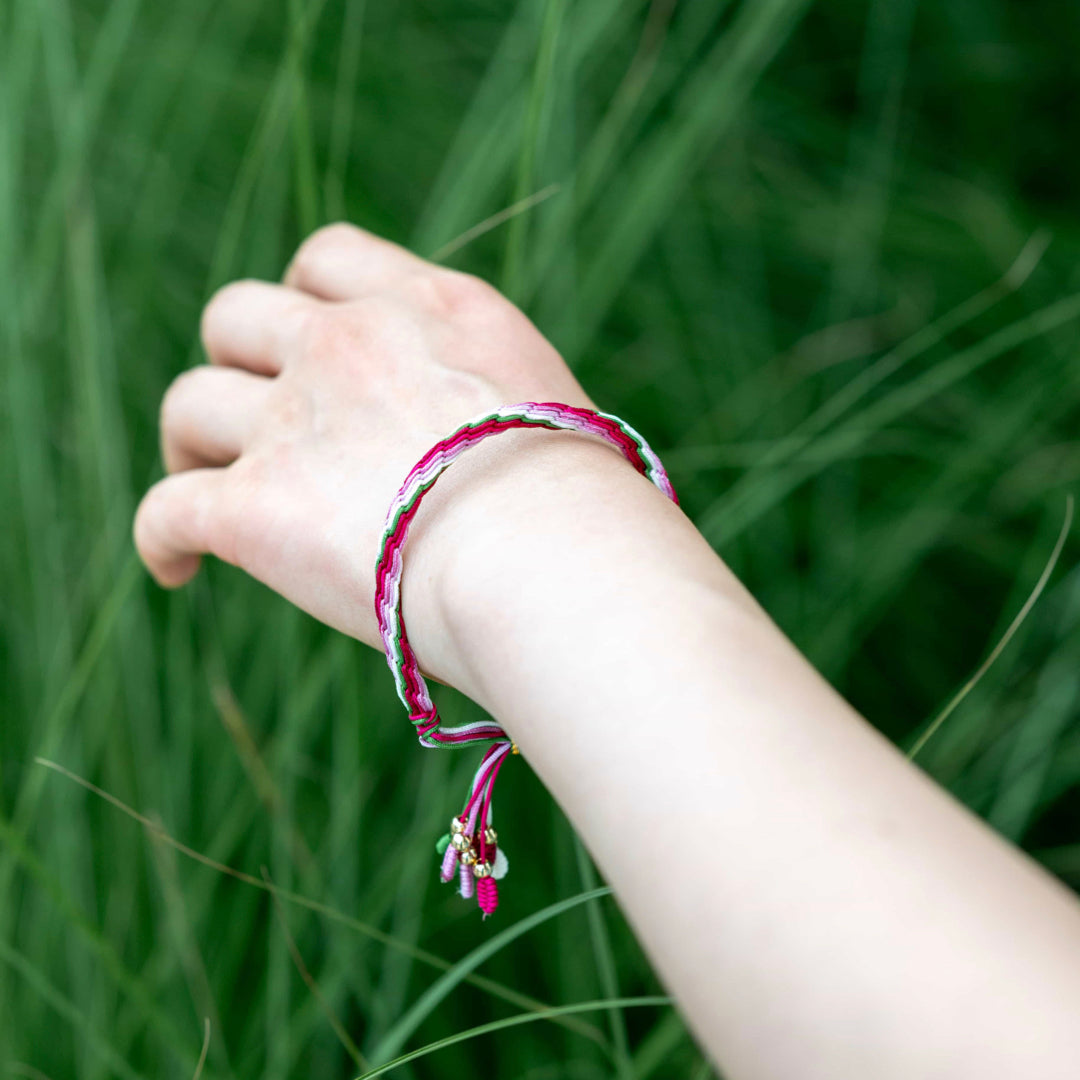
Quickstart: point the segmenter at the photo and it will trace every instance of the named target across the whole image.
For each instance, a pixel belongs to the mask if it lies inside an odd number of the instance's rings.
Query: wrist
[[[478,637],[471,629],[473,619],[483,619],[488,603],[507,603],[501,591],[526,572],[537,556],[536,539],[554,527],[565,532],[572,527],[574,511],[588,491],[607,490],[607,498],[614,498],[629,479],[649,486],[613,447],[577,432],[515,429],[484,440],[456,461],[429,491],[413,523],[403,555],[406,567],[402,587],[402,607],[411,643],[424,674],[452,685],[475,698],[474,672]]]
[[[577,432],[512,431],[487,440],[463,456],[432,489],[414,523],[405,555],[409,568],[404,576],[403,609],[418,662],[426,674],[456,686],[494,714],[501,694],[514,683],[518,668],[543,666],[556,636],[587,635],[597,607],[610,602],[625,604],[633,593],[657,597],[676,583],[721,590],[727,598],[758,610],[682,512],[611,446]]]

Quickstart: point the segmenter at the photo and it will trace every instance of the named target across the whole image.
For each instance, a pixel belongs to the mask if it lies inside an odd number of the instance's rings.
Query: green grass
[[[275,278],[307,229],[341,215],[504,285],[563,351],[597,401],[639,427],[668,463],[685,508],[785,630],[876,725],[979,813],[1075,886],[1080,884],[1080,588],[1076,540],[1067,534],[1044,581],[1080,472],[1080,230],[1068,109],[1080,15],[1063,5],[763,0],[400,0],[396,3],[95,0],[9,0],[0,10],[0,924],[0,1075],[62,1077],[349,1077],[399,1061],[399,1077],[461,1077],[479,1066],[521,1080],[708,1076],[707,1069],[563,816],[523,766],[505,784],[501,814],[516,854],[497,920],[485,924],[435,881],[433,846],[469,770],[467,759],[417,752],[380,656],[323,629],[232,569],[210,565],[194,586],[167,596],[148,582],[130,551],[130,515],[159,471],[155,411],[168,381],[198,357],[197,314],[213,288],[240,274]],[[474,707],[443,689],[448,720]]]

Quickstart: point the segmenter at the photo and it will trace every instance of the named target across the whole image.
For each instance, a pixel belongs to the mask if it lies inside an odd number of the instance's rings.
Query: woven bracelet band
[[[450,728],[443,726],[407,638],[401,603],[402,553],[411,525],[425,496],[445,469],[471,447],[488,437],[510,429],[535,427],[569,430],[599,436],[620,450],[630,463],[674,502],[679,502],[662,464],[646,442],[632,427],[613,415],[565,404],[530,402],[507,406],[469,421],[431,448],[412,468],[388,509],[376,566],[375,608],[381,635],[398,694],[416,728],[421,746],[454,748],[477,742],[490,742],[475,776],[463,811],[451,821],[451,831],[439,841],[442,881],[459,880],[462,895],[469,898],[475,895],[485,915],[493,913],[498,903],[496,881],[505,874],[507,864],[492,824],[491,796],[495,780],[507,756],[516,750],[503,728],[491,719]]]

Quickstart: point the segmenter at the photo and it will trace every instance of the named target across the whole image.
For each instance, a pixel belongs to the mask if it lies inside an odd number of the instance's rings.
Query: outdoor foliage
[[[390,0],[386,2],[215,0],[0,0],[0,1058],[0,1074],[61,1078],[192,1077],[210,1018],[206,1078],[352,1077],[397,1053],[537,1008],[663,993],[610,897],[576,902],[515,937],[518,921],[597,886],[596,874],[556,806],[520,762],[503,774],[500,817],[514,862],[498,917],[485,923],[436,881],[434,847],[474,760],[417,748],[381,656],[321,627],[236,571],[214,564],[177,594],[157,590],[136,562],[129,535],[134,505],[159,472],[155,411],[169,380],[199,358],[198,311],[214,288],[237,275],[277,278],[300,238],[323,221],[346,218],[497,282],[563,351],[596,401],[638,427],[666,460],[687,511],[789,635],[877,727],[909,750],[1001,639],[1050,562],[1080,467],[1080,237],[1071,115],[1080,8],[1041,0],[866,0]],[[1045,590],[987,674],[920,747],[917,761],[993,824],[1073,883],[1080,881],[1080,586],[1076,541],[1067,538]],[[478,1036],[401,1067],[400,1077],[635,1078],[710,1075],[670,1006],[597,1007]],[[143,814],[142,823],[36,757],[54,762]],[[474,706],[442,687],[440,705],[453,723]],[[239,880],[190,857],[193,851],[246,875]]]

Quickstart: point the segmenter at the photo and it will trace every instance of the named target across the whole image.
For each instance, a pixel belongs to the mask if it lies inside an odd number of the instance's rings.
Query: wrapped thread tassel
[[[444,882],[449,882],[455,875],[456,870],[459,857],[459,852],[449,843],[444,854],[440,870],[440,879]]]
[[[493,861],[497,858],[498,846],[497,834],[492,824],[491,800],[495,781],[501,767],[509,753],[509,748],[494,761],[483,798],[479,818],[479,860],[475,868],[477,880],[477,901],[485,917],[494,913],[498,905],[498,889],[495,881]]]
[[[498,890],[496,880],[491,876],[487,876],[476,879],[476,893],[479,906],[486,916],[494,913],[498,904]]]
[[[474,894],[476,881],[473,872],[473,867],[462,862],[459,872],[460,887],[459,891],[461,896],[466,899],[472,898]]]
[[[445,883],[458,876],[460,895],[467,899],[476,896],[478,904],[485,916],[494,913],[498,904],[498,890],[493,877],[498,868],[500,878],[505,873],[506,859],[500,857],[495,831],[492,826],[491,795],[495,779],[503,762],[512,750],[512,744],[504,742],[490,748],[482,761],[471,786],[470,796],[462,813],[451,821],[451,831],[439,841],[442,858],[439,878]]]

